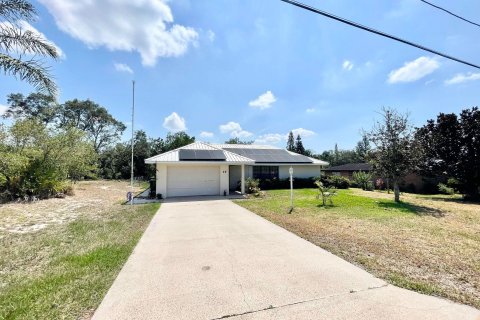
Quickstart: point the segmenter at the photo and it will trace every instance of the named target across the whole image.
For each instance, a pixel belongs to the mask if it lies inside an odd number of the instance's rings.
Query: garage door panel
[[[167,197],[182,196],[207,195],[219,195],[220,173],[220,168],[217,166],[181,166],[176,167],[167,167]]]

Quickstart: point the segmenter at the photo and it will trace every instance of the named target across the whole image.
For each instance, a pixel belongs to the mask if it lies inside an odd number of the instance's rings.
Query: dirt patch
[[[56,198],[31,202],[11,203],[0,205],[0,231],[12,233],[29,233],[44,229],[50,225],[61,224],[75,220],[80,216],[85,214],[91,217],[99,215],[108,210],[113,206],[125,200],[125,195],[130,189],[128,182],[122,181],[107,181],[101,180],[97,181],[80,182],[74,185],[74,196],[68,196],[62,199]],[[142,189],[137,185],[134,190],[136,193]]]

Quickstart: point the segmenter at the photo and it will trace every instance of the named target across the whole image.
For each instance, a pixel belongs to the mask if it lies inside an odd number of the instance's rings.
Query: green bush
[[[278,179],[275,178],[271,179],[260,179],[259,187],[263,190],[286,189],[290,189],[290,182],[289,178],[285,179]],[[293,189],[310,188],[316,188],[315,181],[317,179],[313,178],[294,178],[293,185]]]
[[[18,120],[10,128],[0,127],[0,200],[7,201],[27,197],[47,198],[61,193],[65,194],[70,192],[67,180],[72,179],[79,179],[94,171],[95,154],[92,144],[85,139],[85,134],[79,130],[73,128],[61,129],[53,129],[36,120]]]
[[[372,175],[372,174],[363,171],[353,172],[353,180],[358,186],[364,190],[369,190],[373,190]],[[370,188],[370,184],[372,185],[371,189]]]
[[[260,188],[259,186],[260,182],[258,179],[248,178],[245,181],[245,192],[248,194],[252,194],[256,196],[258,196],[260,193]]]
[[[336,175],[332,175],[330,176],[323,177],[322,176],[321,181],[326,187],[333,187],[337,189],[348,189],[350,186],[350,180],[347,178],[342,176]]]
[[[454,189],[450,187],[445,184],[441,183],[438,184],[438,189],[440,193],[444,194],[451,195],[455,194],[455,190]]]

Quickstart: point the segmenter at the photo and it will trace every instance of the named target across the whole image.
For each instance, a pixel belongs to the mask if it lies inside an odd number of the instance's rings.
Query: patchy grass
[[[320,200],[316,200],[317,191],[313,189],[294,190],[295,208],[292,214],[288,214],[289,202],[289,190],[281,190],[267,191],[265,199],[238,200],[238,204],[353,263],[361,266],[381,278],[395,285],[427,294],[440,296],[480,308],[480,204],[463,203],[457,196],[421,196],[410,194],[402,194],[402,203],[394,203],[392,194],[362,191],[357,189],[339,190],[333,206],[321,207]]]
[[[123,206],[118,203],[118,199],[124,197],[125,182],[100,182],[77,185],[87,192],[96,192],[99,199],[98,190],[109,190],[117,194],[106,193],[100,207],[89,212],[81,205],[77,205],[77,212],[71,212],[73,218],[61,223],[50,224],[42,229],[34,232],[18,233],[5,230],[0,231],[0,319],[72,319],[89,318],[104,296],[158,208],[158,204]],[[46,210],[44,203],[39,202],[32,205],[31,209]],[[80,196],[76,195],[70,201],[83,202]],[[90,203],[85,199],[87,208]],[[98,187],[111,186],[106,189]],[[59,206],[51,209],[57,210]]]

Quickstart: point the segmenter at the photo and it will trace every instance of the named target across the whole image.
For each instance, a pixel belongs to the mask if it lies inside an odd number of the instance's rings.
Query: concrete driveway
[[[361,269],[271,223],[228,200],[164,202],[96,312],[93,319],[301,319],[472,319],[480,320],[479,310],[438,298],[423,295],[389,285]]]

